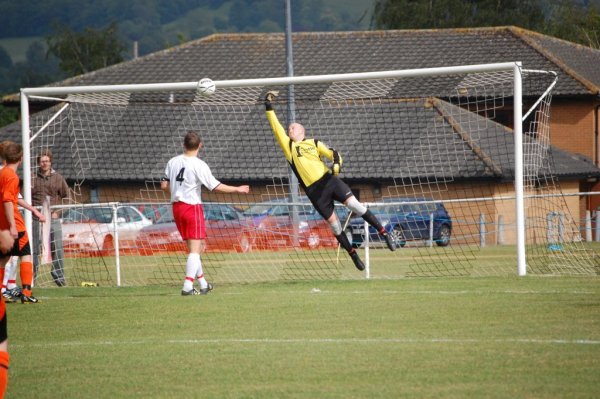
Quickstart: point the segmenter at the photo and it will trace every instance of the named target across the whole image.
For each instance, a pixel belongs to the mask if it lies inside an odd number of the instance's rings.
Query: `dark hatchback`
[[[382,202],[391,204],[371,208],[371,212],[375,214],[387,231],[392,235],[397,246],[404,247],[408,241],[428,241],[432,239],[437,245],[443,247],[449,245],[452,232],[452,221],[448,212],[442,203],[433,201],[428,198],[387,198]],[[346,233],[354,246],[357,247],[363,244],[365,237],[364,220],[359,217],[353,217],[347,229]],[[379,235],[373,227],[369,226],[369,241],[381,242],[384,238]]]

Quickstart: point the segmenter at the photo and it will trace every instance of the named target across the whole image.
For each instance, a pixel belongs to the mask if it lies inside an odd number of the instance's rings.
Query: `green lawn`
[[[315,281],[254,284],[222,284],[208,296],[180,297],[178,287],[37,288],[34,293],[44,301],[37,305],[7,304],[11,361],[8,398],[153,398],[198,397],[223,398],[386,398],[395,397],[418,398],[596,398],[600,392],[600,283],[599,278],[527,277],[408,278],[391,280]]]
[[[459,276],[486,277],[492,276],[511,277],[517,275],[516,247],[507,245],[481,248],[465,245],[459,246],[455,245],[447,247],[407,247],[391,252],[380,246],[369,250],[370,267],[367,274],[358,272],[345,252],[338,253],[335,249],[271,251],[253,251],[249,253],[223,252],[211,252],[202,254],[203,271],[211,281],[220,285],[271,282],[310,280],[328,280],[399,279],[410,277],[455,277]],[[117,269],[115,256],[84,258],[67,258],[65,264],[65,275],[69,285],[78,286],[83,281],[97,282],[102,286],[117,286],[119,282],[116,270],[120,270],[120,286],[146,286],[150,285],[177,286],[181,283],[187,255],[183,253],[159,253],[152,256],[122,255]],[[544,246],[529,248],[527,257],[528,269],[527,273],[533,275],[600,275],[600,267],[596,253],[600,253],[600,243],[584,244],[578,242],[576,250],[564,246],[564,251],[550,251]],[[55,287],[50,275],[50,265],[42,265],[35,283],[40,288]],[[359,253],[366,263],[367,257],[365,249],[358,249]]]

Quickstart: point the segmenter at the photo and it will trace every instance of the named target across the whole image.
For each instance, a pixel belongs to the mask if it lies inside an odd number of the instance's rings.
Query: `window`
[[[129,222],[130,220],[130,218],[126,211],[126,208],[119,208],[117,211],[117,220],[122,220],[125,222]]]
[[[222,208],[224,219],[225,220],[235,220],[238,218],[236,213],[232,209],[225,207]]]
[[[127,215],[127,221],[132,222],[138,222],[142,221],[142,216],[132,208],[128,207],[126,208],[125,208]]]
[[[289,211],[288,206],[277,206],[273,208],[272,216],[287,216],[289,215]]]

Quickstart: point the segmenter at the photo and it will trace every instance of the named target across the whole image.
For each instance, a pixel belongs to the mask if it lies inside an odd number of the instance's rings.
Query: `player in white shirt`
[[[189,295],[206,294],[212,289],[212,285],[208,283],[204,277],[200,256],[204,239],[206,238],[206,231],[201,196],[202,185],[210,190],[225,193],[238,193],[247,194],[250,190],[249,185],[235,186],[224,185],[214,177],[208,165],[196,156],[202,147],[202,141],[196,132],[191,131],[186,134],[183,141],[184,153],[169,160],[165,169],[165,175],[161,182],[161,188],[170,193],[174,218],[179,232],[187,245],[188,251],[188,256],[186,264],[186,274],[182,290],[182,295]],[[195,278],[199,281],[200,291],[196,290],[193,286]]]

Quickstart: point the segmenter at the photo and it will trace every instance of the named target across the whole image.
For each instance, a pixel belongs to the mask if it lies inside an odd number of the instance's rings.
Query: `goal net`
[[[516,275],[520,248],[524,248],[528,274],[598,274],[598,257],[592,243],[583,242],[578,180],[558,182],[555,162],[569,155],[550,144],[550,103],[555,74],[542,71],[515,70],[515,63],[483,66],[216,82],[216,92],[207,98],[198,93],[196,83],[24,89],[23,100],[51,106],[24,119],[24,142],[30,143],[24,176],[26,196],[42,150],[50,148],[54,154],[53,167],[66,178],[72,191],[70,200],[52,210],[61,211],[64,274],[69,285],[91,282],[107,285],[180,284],[184,276],[186,249],[174,224],[168,195],[159,188],[167,160],[182,152],[182,138],[190,129],[202,135],[204,146],[199,155],[209,165],[216,178],[228,185],[250,184],[251,194],[222,194],[203,190],[207,236],[201,257],[206,277],[216,284],[313,279],[343,279],[497,275]],[[341,177],[351,188],[358,199],[366,204],[393,236],[398,249],[391,253],[379,236],[343,206],[335,206],[345,232],[368,267],[360,273],[302,192],[276,141],[265,116],[264,95],[272,89],[280,92],[272,105],[283,126],[294,120],[304,125],[308,138],[314,138],[339,151],[343,158]],[[37,286],[53,286],[50,254],[44,250],[36,279]],[[49,249],[47,236],[32,240]],[[514,176],[523,176],[521,192]],[[518,203],[525,214],[520,222]]]

